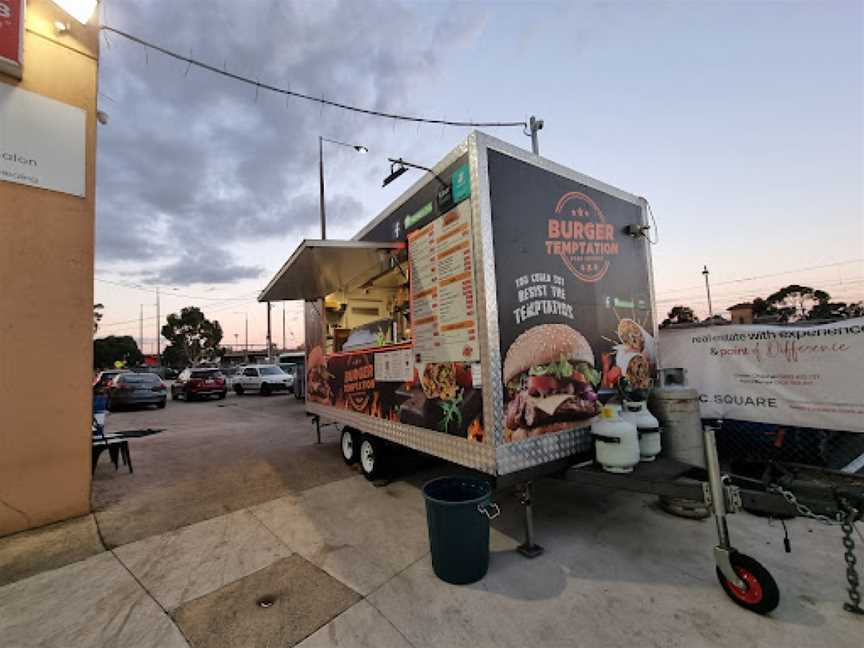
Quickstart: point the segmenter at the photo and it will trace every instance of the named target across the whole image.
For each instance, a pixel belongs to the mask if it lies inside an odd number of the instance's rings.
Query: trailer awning
[[[318,299],[337,291],[357,288],[370,278],[380,274],[390,266],[393,253],[405,247],[405,243],[397,242],[343,241],[335,240],[304,240],[259,295],[258,301],[311,300]]]

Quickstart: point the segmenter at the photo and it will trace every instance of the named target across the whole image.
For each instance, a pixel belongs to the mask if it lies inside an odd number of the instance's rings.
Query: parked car
[[[227,394],[227,386],[225,377],[219,369],[207,368],[188,368],[181,372],[171,386],[171,396],[173,401],[183,397],[187,402],[197,398],[215,396],[220,399],[224,399]]]
[[[167,388],[157,375],[146,373],[123,372],[113,378],[108,386],[109,408],[113,410],[119,407],[142,405],[155,405],[160,408],[164,408],[167,400]]]
[[[234,391],[239,395],[250,392],[257,392],[266,396],[278,391],[290,391],[288,375],[284,373],[280,367],[273,365],[249,365],[242,368],[242,371],[238,374],[233,382]]]
[[[105,370],[100,372],[94,381],[92,386],[94,394],[101,393],[106,393],[113,379],[122,373],[126,373],[127,369],[116,369],[112,370]]]
[[[288,377],[289,392],[293,387],[297,373],[297,365],[293,363],[279,363],[278,367],[279,366],[282,370]]]

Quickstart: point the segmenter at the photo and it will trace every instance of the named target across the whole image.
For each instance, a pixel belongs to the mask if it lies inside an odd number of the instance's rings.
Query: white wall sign
[[[9,85],[0,83],[0,180],[28,185],[84,197],[85,193],[85,147],[86,143],[85,110]]]

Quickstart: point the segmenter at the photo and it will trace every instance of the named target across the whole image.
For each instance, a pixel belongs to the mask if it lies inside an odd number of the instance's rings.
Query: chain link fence
[[[727,470],[743,476],[760,477],[770,462],[795,463],[864,475],[864,433],[789,426],[728,419],[724,419],[716,436],[720,461]]]

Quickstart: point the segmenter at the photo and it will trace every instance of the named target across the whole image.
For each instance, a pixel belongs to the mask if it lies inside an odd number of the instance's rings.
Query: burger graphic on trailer
[[[594,354],[587,340],[580,332],[565,324],[545,324],[532,327],[520,335],[509,348],[504,365],[506,415],[505,420],[505,441],[514,441],[575,427],[576,423],[597,415],[599,411],[595,389],[601,377],[594,367]]]

